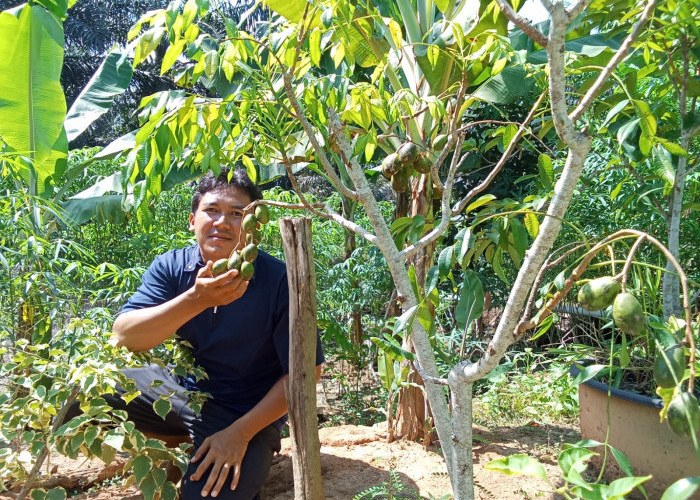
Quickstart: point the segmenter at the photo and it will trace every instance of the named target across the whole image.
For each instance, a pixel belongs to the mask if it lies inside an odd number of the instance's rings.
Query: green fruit
[[[249,244],[253,243],[251,244],[259,245],[262,239],[262,231],[261,231],[256,228],[253,232],[249,233],[246,234],[246,243]]]
[[[385,157],[381,165],[382,173],[388,180],[399,171],[400,167],[399,157],[397,153],[391,153]]]
[[[253,214],[247,214],[243,219],[242,226],[244,230],[248,232],[252,232],[257,226],[257,221],[258,223],[256,216]]]
[[[644,312],[642,306],[636,298],[630,293],[620,293],[614,299],[612,312],[615,325],[622,331],[631,335],[637,335],[645,328],[645,321]]]
[[[244,261],[241,265],[241,267],[239,275],[243,281],[249,281],[253,277],[254,271],[254,265],[250,262]]]
[[[653,371],[654,378],[657,384],[663,388],[673,388],[680,382],[684,374],[686,362],[685,353],[683,347],[677,345],[658,353],[654,362]]]
[[[407,164],[411,164],[415,161],[418,156],[419,152],[418,148],[415,144],[410,142],[405,142],[397,151],[398,156],[400,162],[405,165]]]
[[[700,427],[700,410],[697,399],[691,394],[686,392],[682,392],[672,398],[668,406],[666,416],[670,427],[673,432],[680,436],[690,436],[691,432],[696,432]]]
[[[413,164],[413,168],[418,172],[422,174],[427,174],[431,172],[432,165],[432,161],[427,158],[428,157],[423,156],[419,156]]]
[[[251,243],[247,245],[242,249],[241,255],[244,261],[252,263],[256,259],[258,255],[258,249],[256,245]]]
[[[218,276],[228,271],[228,260],[227,258],[223,258],[218,260],[213,264],[212,271],[213,276]]]
[[[433,141],[432,146],[435,151],[440,151],[444,148],[446,144],[448,139],[448,135],[446,134],[438,134]]]
[[[238,251],[234,251],[232,255],[229,257],[227,267],[228,265],[228,270],[237,269],[235,270],[240,270],[242,259]]]
[[[391,185],[395,192],[400,193],[405,193],[408,189],[408,176],[402,171],[401,171],[391,177]]]
[[[255,216],[258,222],[262,224],[267,224],[270,220],[270,212],[267,206],[263,205],[257,205],[255,209]]]
[[[619,293],[621,289],[620,283],[610,276],[594,279],[585,284],[579,289],[578,296],[578,303],[585,309],[591,311],[604,309],[608,307]]]

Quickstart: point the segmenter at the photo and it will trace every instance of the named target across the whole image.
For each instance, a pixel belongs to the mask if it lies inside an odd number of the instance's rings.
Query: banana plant
[[[17,181],[27,187],[29,194],[43,197],[55,202],[60,200],[70,184],[82,170],[77,168],[67,172],[68,144],[111,107],[114,97],[124,91],[131,81],[132,69],[125,50],[116,48],[107,56],[68,112],[63,91],[60,84],[64,40],[62,23],[75,0],[67,2],[36,1],[0,13],[0,91],[4,97],[0,106],[0,138],[6,152],[14,152],[23,159],[21,167],[15,170],[18,175]]]

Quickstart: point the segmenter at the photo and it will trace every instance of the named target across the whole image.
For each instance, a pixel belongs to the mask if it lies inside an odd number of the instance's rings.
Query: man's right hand
[[[239,276],[239,271],[232,269],[218,276],[214,277],[212,270],[213,266],[213,261],[208,261],[206,265],[199,270],[192,291],[194,300],[205,308],[226,305],[242,297],[246,290],[249,282],[242,280]]]
[[[209,261],[198,273],[193,286],[185,292],[166,302],[156,306],[128,311],[119,315],[113,326],[113,334],[117,344],[136,352],[148,350],[159,344],[169,337],[188,321],[208,308],[225,305],[243,296],[249,283],[241,279],[235,269],[215,277],[212,273],[213,262]]]

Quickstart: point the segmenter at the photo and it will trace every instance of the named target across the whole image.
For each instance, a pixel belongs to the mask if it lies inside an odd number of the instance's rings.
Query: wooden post
[[[307,218],[281,218],[279,223],[287,266],[289,289],[290,337],[290,349],[289,358],[290,368],[289,379],[285,387],[289,413],[289,422],[292,447],[292,457],[294,480],[294,499],[299,500],[322,500],[324,496],[321,474],[316,397],[316,380],[315,359],[317,339],[316,302],[316,282],[311,241],[311,220]]]

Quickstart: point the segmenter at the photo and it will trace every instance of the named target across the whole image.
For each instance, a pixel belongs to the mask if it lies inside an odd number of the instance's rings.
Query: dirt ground
[[[451,498],[451,490],[443,459],[435,445],[426,451],[421,444],[401,440],[386,444],[383,423],[373,427],[343,426],[320,429],[322,476],[326,499],[349,500],[372,487],[390,482],[389,471],[394,471],[400,480],[403,496],[395,494],[394,498],[407,498],[444,499]],[[486,462],[516,453],[527,453],[537,457],[543,463],[549,479],[556,484],[559,477],[555,458],[560,441],[576,441],[578,437],[576,430],[557,427],[531,426],[492,429],[475,428],[474,455],[475,494],[478,499],[553,499],[552,487],[542,480],[525,476],[508,476],[483,469]],[[51,483],[62,485],[73,492],[74,497],[81,500],[137,500],[143,498],[135,487],[121,487],[118,480],[111,479],[120,467],[113,465],[107,469],[101,461],[71,460],[55,456],[50,463]],[[263,500],[284,500],[293,498],[293,477],[290,439],[285,438],[281,454],[274,456],[272,469],[262,493]],[[363,498],[387,498],[367,496]]]

